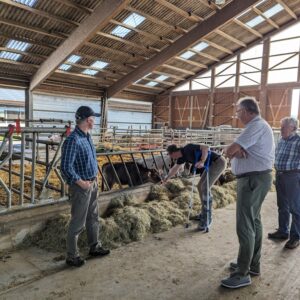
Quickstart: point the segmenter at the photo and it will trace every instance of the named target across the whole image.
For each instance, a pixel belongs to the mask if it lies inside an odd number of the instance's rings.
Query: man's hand
[[[75,183],[83,189],[83,190],[87,190],[91,187],[92,183],[91,181],[89,181],[79,180]]]
[[[243,158],[247,158],[248,155],[246,151],[242,148],[241,149],[241,150],[235,153],[234,156],[236,158],[242,159]]]
[[[195,165],[196,168],[200,169],[204,167],[204,162],[200,161],[198,161]]]
[[[161,184],[164,185],[168,180],[169,179],[168,176],[163,177],[165,178],[161,177]]]

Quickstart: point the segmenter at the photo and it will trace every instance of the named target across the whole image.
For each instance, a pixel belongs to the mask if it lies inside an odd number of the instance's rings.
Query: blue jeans
[[[277,197],[278,213],[279,231],[286,234],[290,233],[290,239],[294,239],[299,240],[300,238],[300,173],[286,173],[276,172],[276,187]],[[289,230],[290,220],[290,214],[292,215],[292,220],[291,227]]]

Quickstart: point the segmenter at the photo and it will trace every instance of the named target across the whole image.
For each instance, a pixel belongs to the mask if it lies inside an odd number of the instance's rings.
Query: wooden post
[[[266,118],[267,98],[267,88],[268,74],[269,64],[270,44],[270,38],[268,38],[264,40],[263,47],[262,69],[261,79],[261,83],[259,97],[260,106],[261,112],[261,117]]]
[[[103,142],[104,142],[105,138],[105,134],[107,129],[107,120],[108,102],[107,95],[106,92],[102,98],[101,103],[101,112],[100,129],[100,141]]]
[[[215,90],[215,67],[213,67],[211,73],[211,87],[209,97],[209,125],[210,127],[213,126],[214,122],[214,96]]]
[[[28,127],[31,125],[29,121],[28,123],[28,120],[32,120],[33,118],[33,103],[32,92],[31,92],[28,87],[25,91],[25,126]]]
[[[193,121],[193,96],[191,95],[192,85],[192,81],[189,81],[189,101],[190,107],[189,122],[189,128],[192,129],[193,123],[192,125]]]
[[[169,96],[169,128],[172,128],[172,124],[173,126],[172,121],[172,93],[170,93]]]
[[[240,75],[240,54],[237,55],[236,68],[236,77],[234,91],[234,104],[235,106],[239,98],[239,89],[240,91],[239,85],[240,79],[239,81]],[[232,124],[235,129],[238,125],[238,120],[235,115],[235,110],[233,107],[233,120]]]

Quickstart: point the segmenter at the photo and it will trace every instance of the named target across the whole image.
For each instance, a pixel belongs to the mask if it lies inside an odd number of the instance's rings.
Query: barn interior
[[[291,255],[281,251],[280,245],[264,241],[266,273],[249,289],[233,293],[218,288],[219,279],[224,275],[228,261],[234,257],[236,244],[234,226],[236,180],[228,168],[224,176],[226,183],[213,186],[215,224],[207,235],[184,230],[191,194],[195,202],[191,216],[196,216],[200,206],[199,196],[191,188],[193,180],[189,170],[184,170],[181,175],[164,186],[160,186],[160,179],[166,175],[172,164],[165,150],[170,143],[182,146],[188,143],[204,144],[219,153],[236,138],[244,127],[235,114],[236,103],[243,96],[255,97],[259,103],[261,116],[271,125],[276,143],[280,137],[280,120],[288,115],[299,119],[300,83],[300,0],[294,0],[92,0],[0,0],[0,274],[0,299],[13,299],[21,295],[26,299],[199,299],[251,299],[300,299],[299,270],[295,267],[299,261],[296,252]],[[75,127],[75,113],[80,105],[90,106],[98,114],[91,134],[97,153],[101,239],[112,252],[109,258],[89,261],[82,271],[66,269],[64,263],[66,229],[70,218],[70,206],[68,202],[68,188],[60,172],[61,149],[65,140]],[[273,186],[267,197],[263,213],[266,229],[270,230],[276,226],[276,197]],[[144,168],[159,173],[155,180],[143,177]],[[124,166],[125,184],[116,172],[116,164]],[[107,175],[103,169],[111,165],[112,173]],[[86,240],[80,240],[83,250]]]

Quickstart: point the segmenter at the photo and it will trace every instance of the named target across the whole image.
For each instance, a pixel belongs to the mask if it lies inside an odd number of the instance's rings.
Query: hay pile
[[[100,238],[104,247],[111,248],[115,248],[123,244],[143,239],[148,233],[156,233],[168,230],[172,227],[186,222],[188,211],[188,206],[191,194],[191,182],[187,180],[174,179],[169,181],[166,185],[153,185],[148,198],[146,202],[140,203],[131,195],[123,193],[115,198],[111,199],[108,209],[104,218],[100,218]],[[66,236],[70,215],[60,215],[59,217],[48,221],[45,228],[40,232],[26,238],[24,245],[30,245],[34,244],[44,249],[61,252],[65,252]],[[232,182],[221,186],[213,186],[212,191],[214,199],[214,208],[222,207],[234,201],[235,201],[235,193],[236,183]],[[195,189],[193,195],[194,204],[191,216],[195,215],[200,212],[201,206],[198,191]],[[87,250],[87,246],[86,233],[80,235],[78,244],[80,248]]]

